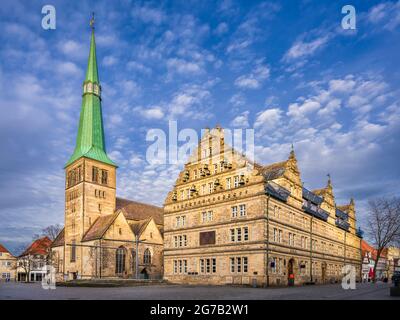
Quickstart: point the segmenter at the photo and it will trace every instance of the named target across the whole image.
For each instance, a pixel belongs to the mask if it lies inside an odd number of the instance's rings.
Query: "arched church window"
[[[149,249],[147,248],[144,252],[144,264],[151,264],[151,253]]]
[[[116,251],[116,270],[115,268],[117,274],[121,274],[126,271],[125,270],[126,251],[124,247],[119,247]]]

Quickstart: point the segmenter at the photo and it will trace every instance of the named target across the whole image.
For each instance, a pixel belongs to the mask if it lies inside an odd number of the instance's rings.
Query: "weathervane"
[[[94,28],[94,24],[95,20],[94,16],[94,12],[92,12],[92,16],[90,20],[90,25],[93,30]]]

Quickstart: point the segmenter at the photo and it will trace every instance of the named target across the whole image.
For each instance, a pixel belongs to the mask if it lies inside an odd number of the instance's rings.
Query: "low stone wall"
[[[92,280],[75,280],[59,282],[56,283],[56,286],[65,287],[121,287],[151,285],[155,285],[166,284],[167,282],[163,280],[151,280],[119,279],[113,279],[101,280],[94,279]]]

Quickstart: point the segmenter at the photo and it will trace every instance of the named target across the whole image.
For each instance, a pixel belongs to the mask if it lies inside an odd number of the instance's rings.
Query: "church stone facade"
[[[161,278],[163,267],[162,251],[163,247],[163,237],[162,233],[163,225],[162,208],[116,197],[116,177],[117,165],[107,156],[105,144],[101,102],[101,88],[98,75],[94,29],[92,24],[92,30],[88,65],[83,88],[82,102],[78,133],[74,152],[65,167],[66,180],[65,187],[65,226],[52,244],[51,258],[59,279],[69,280],[118,277],[125,278],[137,277],[142,278]]]
[[[224,130],[218,127],[209,131],[202,137],[199,146],[183,169],[166,199],[164,206],[164,278],[172,282],[181,283],[216,284],[249,284],[258,286],[337,282],[342,280],[342,268],[345,264],[354,266],[358,281],[361,270],[360,234],[356,229],[355,205],[352,199],[345,205],[336,205],[332,183],[330,177],[325,188],[311,191],[303,187],[294,150],[291,151],[287,160],[269,165],[262,165],[252,162],[224,144]]]

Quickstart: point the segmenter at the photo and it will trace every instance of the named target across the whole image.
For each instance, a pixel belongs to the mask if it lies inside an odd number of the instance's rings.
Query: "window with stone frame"
[[[238,214],[238,207],[236,206],[232,206],[231,209],[231,216],[232,218],[236,218]]]
[[[231,242],[235,242],[236,238],[236,233],[235,229],[230,229],[230,238]]]
[[[200,273],[203,274],[216,273],[217,271],[216,258],[202,258],[204,259],[200,259]]]
[[[70,260],[70,262],[75,262],[76,260],[76,241],[74,240],[72,240],[71,243]]]
[[[242,229],[239,227],[240,228],[236,228],[237,236],[237,241],[240,242],[242,241]]]
[[[115,273],[119,274],[123,274],[125,271],[126,254],[126,250],[124,247],[120,247],[116,250],[116,254],[115,256],[116,260],[115,269]]]
[[[230,257],[230,269],[231,273],[247,273],[248,271],[248,257]]]
[[[249,239],[249,231],[248,227],[243,227],[243,239],[244,241],[248,241]]]
[[[229,177],[230,178],[226,178],[226,189],[229,189],[227,190],[231,189],[231,178]]]
[[[239,187],[239,176],[235,176],[234,179],[234,186],[235,188]]]
[[[98,168],[94,166],[92,168],[92,182],[94,182],[98,183],[99,179],[99,168]]]
[[[101,183],[105,185],[109,184],[108,183],[108,171],[103,169],[102,171],[101,169]]]
[[[150,265],[152,262],[152,257],[151,252],[149,248],[146,248],[144,252],[143,259],[143,263],[147,265]]]
[[[246,210],[246,205],[244,204],[240,205],[239,206],[240,212],[240,216],[242,217],[247,215]]]

